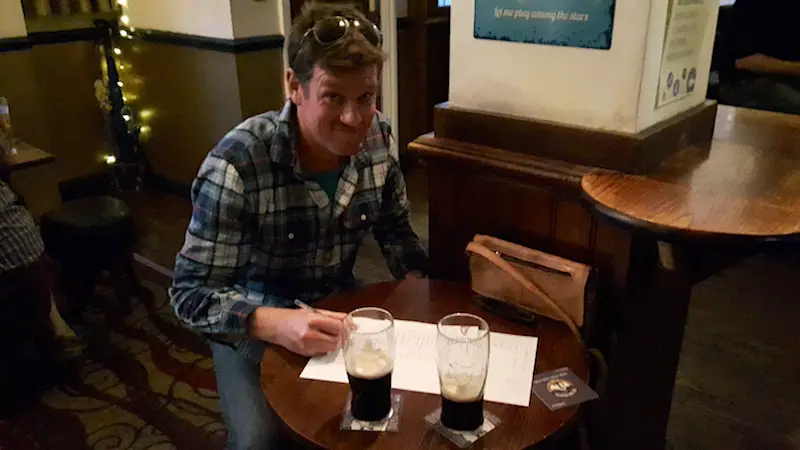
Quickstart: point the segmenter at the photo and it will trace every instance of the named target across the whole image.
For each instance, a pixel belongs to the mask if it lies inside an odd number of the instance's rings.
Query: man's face
[[[307,86],[301,86],[291,71],[288,76],[291,99],[297,107],[297,118],[304,133],[303,138],[311,144],[325,149],[338,156],[348,156],[358,153],[376,112],[376,96],[379,88],[377,67],[373,66],[350,73],[334,74],[319,68],[315,68],[312,79]]]

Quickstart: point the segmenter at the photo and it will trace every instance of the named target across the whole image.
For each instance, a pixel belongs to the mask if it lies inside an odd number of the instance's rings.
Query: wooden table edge
[[[0,156],[0,170],[7,172],[13,172],[24,169],[49,164],[55,160],[55,155],[52,154],[33,146],[23,141],[16,141],[15,146],[17,149],[17,154]],[[36,158],[31,158],[23,159],[26,154],[33,154]],[[13,161],[16,159],[21,159],[21,161]]]
[[[764,243],[794,241],[800,242],[800,233],[780,234],[740,234],[698,229],[694,230],[655,222],[632,215],[600,201],[586,190],[587,178],[597,175],[601,175],[605,172],[599,171],[584,175],[581,179],[581,185],[582,197],[591,209],[621,228],[635,232],[644,232],[654,236],[660,240],[667,242],[683,241],[692,242],[707,242],[712,241],[722,244]]]

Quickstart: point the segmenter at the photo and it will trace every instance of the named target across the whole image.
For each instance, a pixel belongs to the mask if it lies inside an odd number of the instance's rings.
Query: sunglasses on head
[[[379,48],[382,43],[382,35],[380,29],[371,21],[341,16],[332,16],[322,19],[315,23],[313,27],[304,34],[301,43],[309,36],[313,36],[318,43],[325,46],[335,44],[345,37],[352,28],[358,31],[371,44]]]

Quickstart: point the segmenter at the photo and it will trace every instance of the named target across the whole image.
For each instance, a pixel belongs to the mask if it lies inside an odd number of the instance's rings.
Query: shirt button
[[[294,233],[289,233],[288,235],[288,239],[294,239],[295,236]]]
[[[361,220],[364,221],[367,219],[367,216],[364,214],[361,215]]]

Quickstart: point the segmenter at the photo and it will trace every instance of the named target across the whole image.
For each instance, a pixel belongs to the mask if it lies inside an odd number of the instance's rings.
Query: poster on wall
[[[611,48],[616,0],[475,0],[474,37],[478,39],[500,40],[545,45],[553,45],[607,50]]]
[[[719,0],[670,0],[667,18],[667,22],[656,103],[657,109],[686,97],[695,91],[697,79],[702,46],[711,11],[709,4],[717,5]]]

